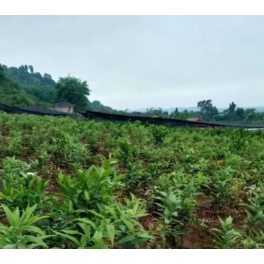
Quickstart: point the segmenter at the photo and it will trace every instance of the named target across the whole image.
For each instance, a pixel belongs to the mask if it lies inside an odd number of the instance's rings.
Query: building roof
[[[59,102],[55,104],[55,107],[74,107],[74,105],[67,102]]]
[[[198,117],[194,118],[188,118],[187,121],[192,121],[199,122],[203,122],[205,121],[201,118]]]

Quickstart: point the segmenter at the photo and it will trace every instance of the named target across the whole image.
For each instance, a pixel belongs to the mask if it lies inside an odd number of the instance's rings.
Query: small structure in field
[[[203,123],[205,121],[201,118],[197,117],[193,118],[188,118],[187,121],[199,122]]]
[[[70,113],[70,114],[74,113],[74,105],[67,102],[57,102],[59,103],[55,104],[54,109],[57,111],[66,113]]]

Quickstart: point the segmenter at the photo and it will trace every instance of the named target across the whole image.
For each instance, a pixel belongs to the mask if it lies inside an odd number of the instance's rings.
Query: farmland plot
[[[110,122],[76,121],[69,118],[42,117],[0,114],[0,248],[126,248],[264,248],[264,188],[263,184],[264,160],[264,134],[261,130],[254,133],[249,131],[229,129],[208,130],[171,128],[149,125],[144,126],[139,123],[115,124]]]

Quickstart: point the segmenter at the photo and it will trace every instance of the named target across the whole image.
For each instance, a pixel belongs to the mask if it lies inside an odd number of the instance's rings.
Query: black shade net
[[[151,117],[138,116],[128,115],[114,114],[92,111],[87,111],[84,113],[79,113],[85,118],[100,121],[111,121],[117,123],[130,122],[134,122],[139,121],[144,124],[163,125],[172,127],[199,128],[206,128],[229,127],[237,128],[256,129],[264,129],[264,124],[237,123],[220,121],[222,122],[200,122],[184,120],[167,118]],[[69,114],[49,109],[37,107],[29,107],[25,108],[13,107],[6,105],[0,103],[0,110],[10,114],[30,114],[42,116],[48,115],[49,116],[58,116],[64,117],[69,116],[75,118],[76,115]]]

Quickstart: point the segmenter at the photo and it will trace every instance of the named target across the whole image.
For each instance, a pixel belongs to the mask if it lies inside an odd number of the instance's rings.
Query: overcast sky
[[[52,16],[0,16],[0,63],[10,66],[18,66],[22,64],[33,65],[35,70],[44,73],[49,73],[56,80],[69,74],[87,81],[91,90],[90,100],[98,100],[105,104],[117,109],[135,109],[152,107],[187,107],[196,106],[199,100],[212,99],[214,104],[219,107],[226,107],[232,100],[239,106],[264,106],[264,16],[258,16]]]

